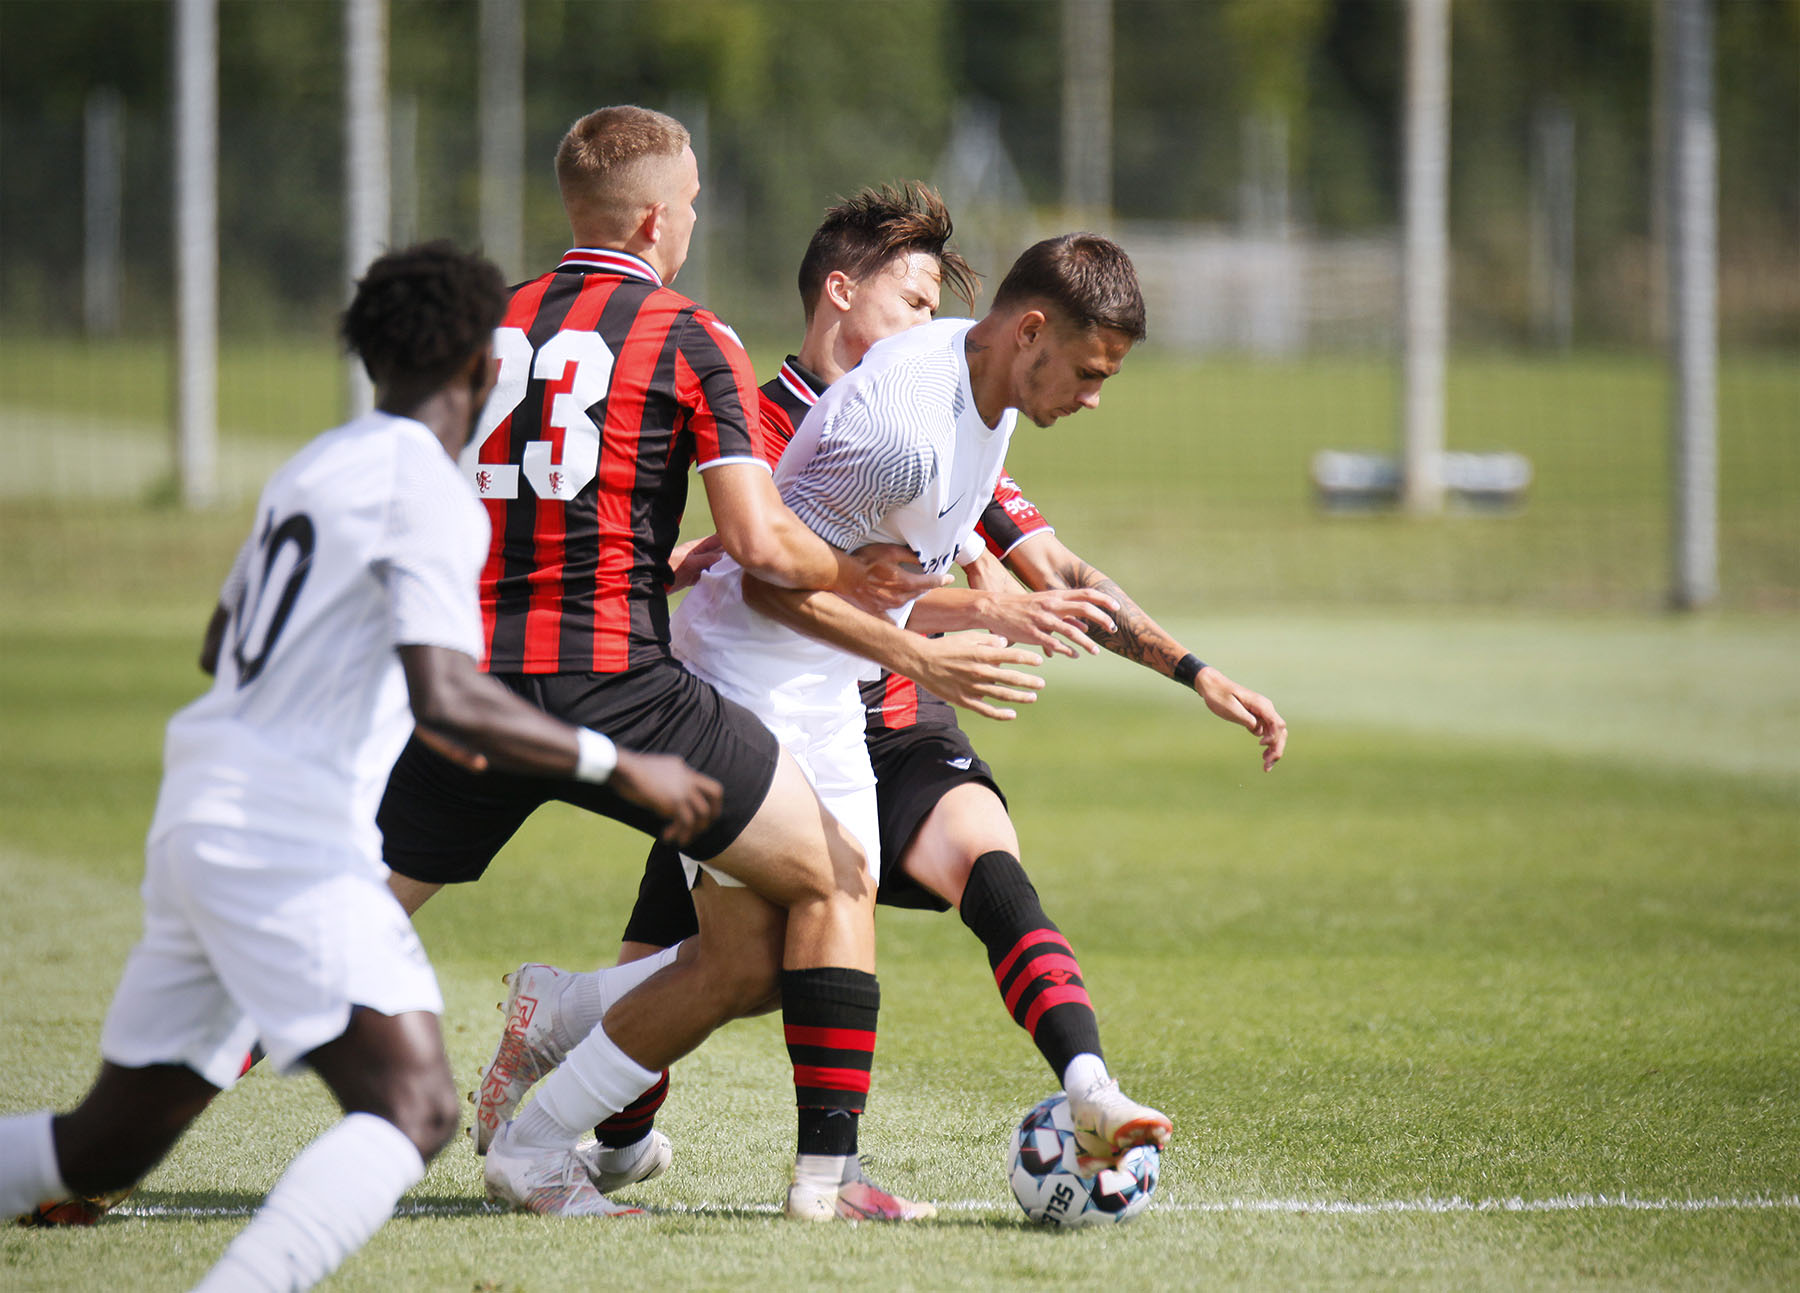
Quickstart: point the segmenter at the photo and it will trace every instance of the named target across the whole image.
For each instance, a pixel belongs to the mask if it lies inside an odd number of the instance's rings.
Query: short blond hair
[[[565,209],[579,233],[601,235],[606,241],[621,241],[628,237],[647,208],[672,196],[660,190],[665,170],[656,163],[676,160],[690,144],[689,132],[679,121],[662,113],[629,104],[598,109],[575,122],[566,133],[556,153],[556,173]]]

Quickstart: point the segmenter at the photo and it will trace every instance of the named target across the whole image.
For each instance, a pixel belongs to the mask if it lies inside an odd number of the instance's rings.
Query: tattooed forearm
[[[1113,632],[1091,626],[1088,631],[1094,641],[1122,657],[1144,665],[1166,676],[1172,676],[1175,666],[1185,655],[1184,648],[1156,623],[1115,581],[1071,553],[1068,560],[1057,567],[1056,575],[1069,587],[1095,589],[1111,597],[1119,608],[1111,616],[1117,627]]]

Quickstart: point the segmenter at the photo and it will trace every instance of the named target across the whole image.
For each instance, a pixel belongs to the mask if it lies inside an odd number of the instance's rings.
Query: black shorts
[[[938,911],[948,911],[951,905],[917,883],[902,868],[903,857],[921,824],[949,790],[966,783],[985,784],[1005,805],[1005,797],[994,780],[992,769],[976,754],[965,732],[952,724],[922,724],[883,732],[869,738],[869,753],[876,778],[882,856],[877,901],[880,905]]]
[[[710,859],[730,845],[759,810],[773,779],[779,751],[774,737],[754,714],[722,696],[671,659],[612,674],[493,675],[511,690],[557,718],[604,733],[622,747],[641,752],[674,754],[722,783],[725,803],[715,824],[686,850],[696,859]],[[533,811],[550,799],[570,803],[655,835],[664,823],[652,813],[624,800],[605,785],[500,772],[472,773],[436,753],[414,737],[408,742],[390,776],[378,814],[386,864],[397,873],[424,883],[474,882]]]
[[[1005,803],[989,766],[976,755],[966,735],[958,727],[933,724],[894,730],[870,738],[870,755],[877,779],[881,851],[877,903],[894,907],[939,911],[949,910],[950,904],[916,882],[901,866],[906,850],[918,828],[947,791],[969,781],[986,785]],[[669,948],[698,932],[697,919],[677,850],[658,844],[651,849],[635,904],[622,937],[624,941]]]

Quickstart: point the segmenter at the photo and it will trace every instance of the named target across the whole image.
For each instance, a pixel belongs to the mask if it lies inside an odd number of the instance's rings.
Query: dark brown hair
[[[1107,238],[1088,233],[1072,233],[1038,242],[1019,256],[997,289],[993,302],[994,309],[1040,301],[1050,303],[1065,321],[1082,330],[1102,327],[1120,331],[1137,343],[1147,336],[1145,308],[1132,262],[1122,248]]]
[[[917,251],[933,256],[940,263],[943,285],[972,308],[980,283],[979,277],[958,252],[947,247],[954,228],[947,208],[935,190],[913,181],[898,186],[869,187],[828,209],[800,265],[798,282],[806,317],[812,319],[826,278],[835,270],[860,283],[896,258]]]

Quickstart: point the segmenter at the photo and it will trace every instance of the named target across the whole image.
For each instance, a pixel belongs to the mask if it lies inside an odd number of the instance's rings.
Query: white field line
[[[1226,1214],[1243,1213],[1348,1215],[1500,1213],[1558,1213],[1596,1211],[1683,1213],[1734,1211],[1800,1211],[1800,1196],[1645,1198],[1626,1195],[1579,1194],[1537,1199],[1516,1197],[1495,1199],[1431,1198],[1363,1201],[1344,1200],[1250,1199],[1191,1201],[1157,1199],[1152,1210],[1186,1214]],[[116,1216],[143,1218],[242,1218],[254,1212],[253,1204],[208,1207],[124,1203],[113,1211]],[[500,1215],[506,1208],[472,1200],[466,1204],[433,1203],[401,1204],[394,1214],[400,1217],[431,1217]],[[682,1214],[759,1215],[779,1212],[779,1204],[675,1204],[652,1206],[652,1214]],[[992,1199],[969,1199],[938,1204],[941,1210],[967,1212],[997,1211],[1012,1214],[1012,1206]]]

